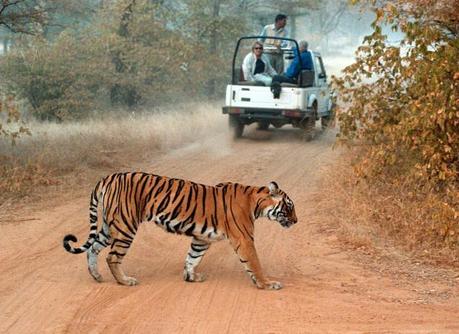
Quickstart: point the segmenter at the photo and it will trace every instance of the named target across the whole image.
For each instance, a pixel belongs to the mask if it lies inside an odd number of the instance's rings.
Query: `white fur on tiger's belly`
[[[207,226],[206,230],[201,234],[202,226],[196,224],[193,230],[192,235],[189,235],[201,240],[210,242],[219,241],[225,239],[226,235],[222,232],[218,230],[216,230],[211,226]],[[182,221],[171,220],[173,221],[161,221],[161,217],[153,217],[152,222],[153,222],[167,232],[177,234],[185,234],[188,228],[190,228],[191,224],[186,225],[180,229],[179,227]]]

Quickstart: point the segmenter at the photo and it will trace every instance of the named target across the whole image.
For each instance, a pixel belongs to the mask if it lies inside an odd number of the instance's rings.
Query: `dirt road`
[[[116,284],[105,263],[103,252],[99,266],[105,282],[97,284],[86,271],[86,255],[71,255],[63,250],[62,237],[68,233],[76,233],[81,243],[88,235],[88,196],[78,192],[71,201],[55,198],[39,208],[24,208],[19,212],[3,212],[6,216],[15,218],[0,221],[0,332],[15,333],[321,333],[383,333],[459,333],[459,281],[453,272],[433,269],[413,264],[413,268],[372,261],[359,252],[343,250],[336,240],[336,232],[324,217],[317,214],[315,193],[320,190],[324,170],[331,168],[339,153],[332,150],[333,134],[324,134],[311,143],[303,143],[292,130],[264,132],[248,131],[249,138],[233,143],[228,140],[212,139],[171,152],[153,156],[142,165],[128,166],[127,170],[144,169],[160,174],[188,179],[207,184],[229,181],[260,185],[276,180],[295,202],[299,223],[286,231],[276,223],[261,219],[256,226],[256,244],[265,274],[285,284],[280,291],[261,291],[253,286],[226,240],[211,246],[199,269],[208,275],[204,283],[187,283],[182,280],[182,270],[190,239],[167,234],[152,225],[143,225],[123,264],[125,272],[141,281],[139,286],[127,287]]]

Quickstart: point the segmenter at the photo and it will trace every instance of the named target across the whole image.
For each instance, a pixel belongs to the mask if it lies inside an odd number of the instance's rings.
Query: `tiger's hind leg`
[[[112,237],[111,249],[106,259],[109,267],[113,275],[119,284],[130,286],[137,285],[138,281],[134,277],[130,277],[125,274],[121,267],[121,264],[124,257],[129,249],[135,235],[137,229],[127,225],[128,223],[123,222],[120,224],[117,222],[113,222],[109,224],[110,228],[110,232]],[[122,225],[128,226],[127,230],[123,231],[120,229]]]
[[[102,226],[102,230],[98,234],[96,239],[92,246],[88,249],[87,254],[88,268],[89,272],[94,279],[99,282],[102,282],[102,277],[98,271],[98,256],[101,250],[111,244],[111,241],[109,233],[108,225],[104,222]]]
[[[192,242],[185,261],[185,265],[183,275],[185,281],[192,282],[201,282],[205,280],[205,275],[201,273],[196,273],[194,270],[196,266],[198,266],[202,259],[202,258],[210,245],[208,242],[204,241],[194,238],[192,238]]]

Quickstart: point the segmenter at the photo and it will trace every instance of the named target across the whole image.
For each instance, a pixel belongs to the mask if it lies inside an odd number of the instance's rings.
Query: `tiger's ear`
[[[270,195],[277,195],[279,191],[279,187],[277,183],[273,181],[270,182],[268,188],[269,186]]]

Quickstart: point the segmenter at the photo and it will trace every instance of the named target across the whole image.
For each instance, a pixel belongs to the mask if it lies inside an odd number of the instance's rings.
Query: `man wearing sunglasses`
[[[268,58],[263,53],[263,45],[258,41],[253,43],[252,48],[252,52],[246,55],[243,61],[242,67],[244,79],[248,81],[253,81],[260,82],[267,86],[271,85],[272,77],[277,74],[271,65]]]

